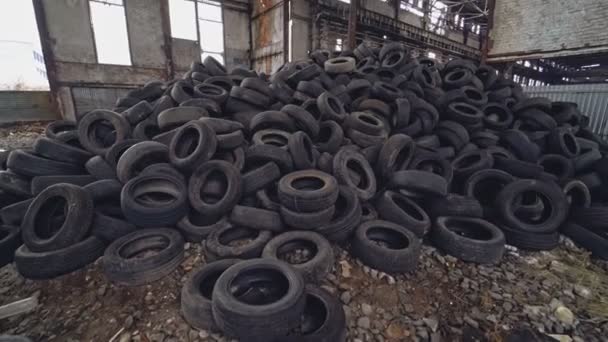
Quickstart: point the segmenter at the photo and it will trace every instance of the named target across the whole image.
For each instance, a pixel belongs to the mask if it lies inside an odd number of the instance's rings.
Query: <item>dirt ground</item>
[[[371,269],[349,256],[347,246],[335,248],[336,261],[332,272],[322,286],[339,297],[344,306],[348,327],[348,341],[504,341],[515,330],[526,328],[535,332],[543,332],[563,341],[608,341],[608,263],[591,260],[588,253],[576,247],[570,240],[564,239],[559,248],[549,252],[525,252],[509,247],[502,262],[495,266],[483,266],[462,262],[426,244],[415,273],[393,277]],[[33,296],[40,302],[31,312],[0,320],[0,334],[23,334],[37,341],[229,341],[219,334],[190,328],[180,314],[180,293],[182,284],[191,271],[205,263],[201,245],[187,243],[184,263],[170,275],[152,284],[136,287],[115,286],[106,279],[98,262],[74,273],[50,281],[30,281],[19,276],[11,264],[0,269],[0,305]],[[0,148],[28,147],[43,130],[43,123],[0,128]]]
[[[39,135],[44,133],[44,130],[47,124],[46,122],[41,122],[37,121],[37,122],[22,123],[13,125],[8,125],[0,126],[0,149],[7,149],[26,148],[31,147],[34,141]]]

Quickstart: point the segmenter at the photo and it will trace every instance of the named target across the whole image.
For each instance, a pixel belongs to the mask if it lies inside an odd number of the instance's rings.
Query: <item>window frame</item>
[[[122,4],[117,4],[110,1],[117,1],[115,0],[87,0],[87,9],[89,17],[89,21],[91,28],[91,33],[93,40],[93,45],[96,63],[96,64],[103,65],[121,66],[132,67],[134,66],[133,60],[133,56],[129,34],[129,23],[127,17],[127,0],[120,0]],[[123,11],[125,24],[127,45],[129,56],[129,64],[124,64],[102,63],[99,60],[99,55],[97,43],[93,21],[93,17],[91,9],[91,2],[102,3],[100,4],[111,6],[122,7]]]
[[[175,37],[172,34],[172,39],[180,39],[195,42],[199,47],[199,55],[203,61],[203,54],[220,55],[222,58],[224,65],[226,61],[226,44],[224,12],[223,4],[221,1],[213,0],[172,0],[175,1],[182,1],[194,3],[194,18],[196,39],[191,39]],[[222,51],[214,51],[205,49],[202,42],[201,25],[200,21],[221,24],[222,28]],[[202,4],[219,7],[221,14],[221,21],[201,17],[200,14],[199,4]],[[173,25],[173,19],[169,24]]]
[[[225,53],[226,49],[226,45],[224,19],[224,9],[222,4],[220,1],[198,0],[186,0],[195,2],[195,16],[197,32],[197,42],[199,46],[201,58],[204,53],[215,55],[221,55],[223,60],[223,64],[225,65],[226,59]],[[202,43],[202,36],[200,30],[200,21],[204,21],[213,23],[217,23],[221,24],[222,28],[222,52],[217,51],[205,50]],[[219,7],[221,17],[221,21],[219,21],[210,19],[200,18],[199,4],[204,4]]]

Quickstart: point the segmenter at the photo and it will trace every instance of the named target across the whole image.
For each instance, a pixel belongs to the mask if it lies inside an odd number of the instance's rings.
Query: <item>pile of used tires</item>
[[[340,340],[344,339],[344,312],[335,298],[315,285],[325,278],[335,262],[330,242],[349,245],[351,254],[375,269],[395,273],[415,271],[423,240],[467,262],[499,263],[506,243],[528,250],[547,250],[558,246],[560,231],[601,258],[608,258],[608,206],[601,205],[607,198],[608,170],[607,145],[587,128],[588,121],[575,104],[525,97],[520,86],[504,78],[493,67],[455,59],[442,66],[427,58],[412,59],[403,44],[389,43],[380,48],[360,46],[333,59],[327,51],[314,51],[309,60],[287,63],[271,76],[240,68],[228,72],[211,56],[202,63],[193,63],[190,71],[177,81],[149,83],[118,100],[115,110],[95,110],[82,116],[77,123],[53,122],[30,150],[16,150],[4,154],[4,170],[0,174],[2,233],[2,265],[14,260],[18,271],[27,278],[47,279],[71,272],[101,258],[106,278],[121,285],[141,285],[171,274],[183,259],[185,241],[203,243],[208,264],[192,275],[182,290],[183,317],[196,328],[219,329],[229,336],[265,340],[288,335],[299,341]]]

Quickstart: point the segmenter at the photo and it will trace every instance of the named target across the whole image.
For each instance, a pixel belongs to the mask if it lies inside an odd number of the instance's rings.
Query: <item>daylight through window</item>
[[[208,56],[212,56],[213,57],[222,63],[224,63],[224,41],[223,18],[221,4],[216,1],[203,0],[198,2],[199,25],[201,53],[202,53],[202,59]]]
[[[98,63],[106,64],[127,65],[131,65],[131,60],[128,36],[125,10],[123,0],[89,0],[91,20],[92,24]]]

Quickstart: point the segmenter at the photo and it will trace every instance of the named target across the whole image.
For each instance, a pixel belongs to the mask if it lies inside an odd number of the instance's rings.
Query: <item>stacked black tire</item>
[[[106,245],[103,240],[91,234],[94,211],[93,198],[87,190],[72,184],[60,183],[49,187],[42,191],[31,203],[28,208],[21,225],[23,245],[18,248],[15,253],[15,261],[18,271],[25,277],[35,279],[48,279],[77,270],[93,262],[104,253]]]
[[[19,272],[26,277],[34,279],[47,279],[75,271],[94,261],[103,254],[106,245],[104,241],[91,234],[94,218],[94,202],[91,193],[81,187],[97,180],[86,172],[85,163],[93,155],[80,145],[74,123],[58,121],[47,126],[44,137],[37,138],[31,150],[16,150],[8,152],[3,158],[0,180],[2,207],[0,214],[3,223],[0,243],[2,252],[1,266],[14,260]]]
[[[502,77],[494,68],[458,58],[443,65],[426,58],[414,59],[402,44],[388,43],[378,49],[363,45],[334,57],[327,51],[313,51],[309,59],[287,63],[271,76],[238,67],[229,72],[211,57],[193,65],[182,78],[166,82],[151,82],[118,100],[114,110],[95,110],[80,116],[77,123],[53,122],[31,150],[16,150],[4,155],[7,171],[0,172],[3,230],[3,262],[9,262],[22,237],[24,244],[16,254],[17,269],[30,278],[44,278],[66,273],[96,259],[100,252],[91,246],[79,263],[38,275],[22,255],[59,252],[95,240],[95,246],[107,246],[102,264],[109,279],[122,284],[138,286],[169,274],[182,261],[184,241],[204,243],[206,260],[256,259],[260,265],[294,250],[308,250],[312,259],[302,265],[276,266],[282,273],[314,283],[325,277],[333,262],[330,243],[350,243],[352,253],[368,265],[385,272],[409,272],[416,268],[421,242],[427,239],[448,253],[470,262],[497,263],[503,255],[505,242],[529,250],[553,249],[558,243],[560,230],[599,257],[606,258],[607,205],[608,145],[589,130],[588,121],[575,104],[525,97],[520,86]],[[229,335],[239,336],[239,325],[263,337],[274,327],[281,334],[296,327],[291,322],[302,313],[302,291],[290,304],[294,315],[275,313],[280,326],[270,327],[237,318],[244,313],[228,312],[234,300],[255,301],[268,290],[258,289],[249,294],[228,293],[224,290],[212,301],[214,324]],[[264,284],[276,278],[254,270]],[[300,279],[291,285],[304,288]]]
[[[184,318],[195,328],[222,332],[227,336],[241,340],[256,341],[280,340],[285,341],[345,341],[346,335],[345,313],[339,300],[313,282],[307,284],[307,279],[302,273],[285,263],[271,257],[244,261],[237,259],[225,259],[212,262],[204,266],[193,274],[184,285],[181,296],[181,307]]]

